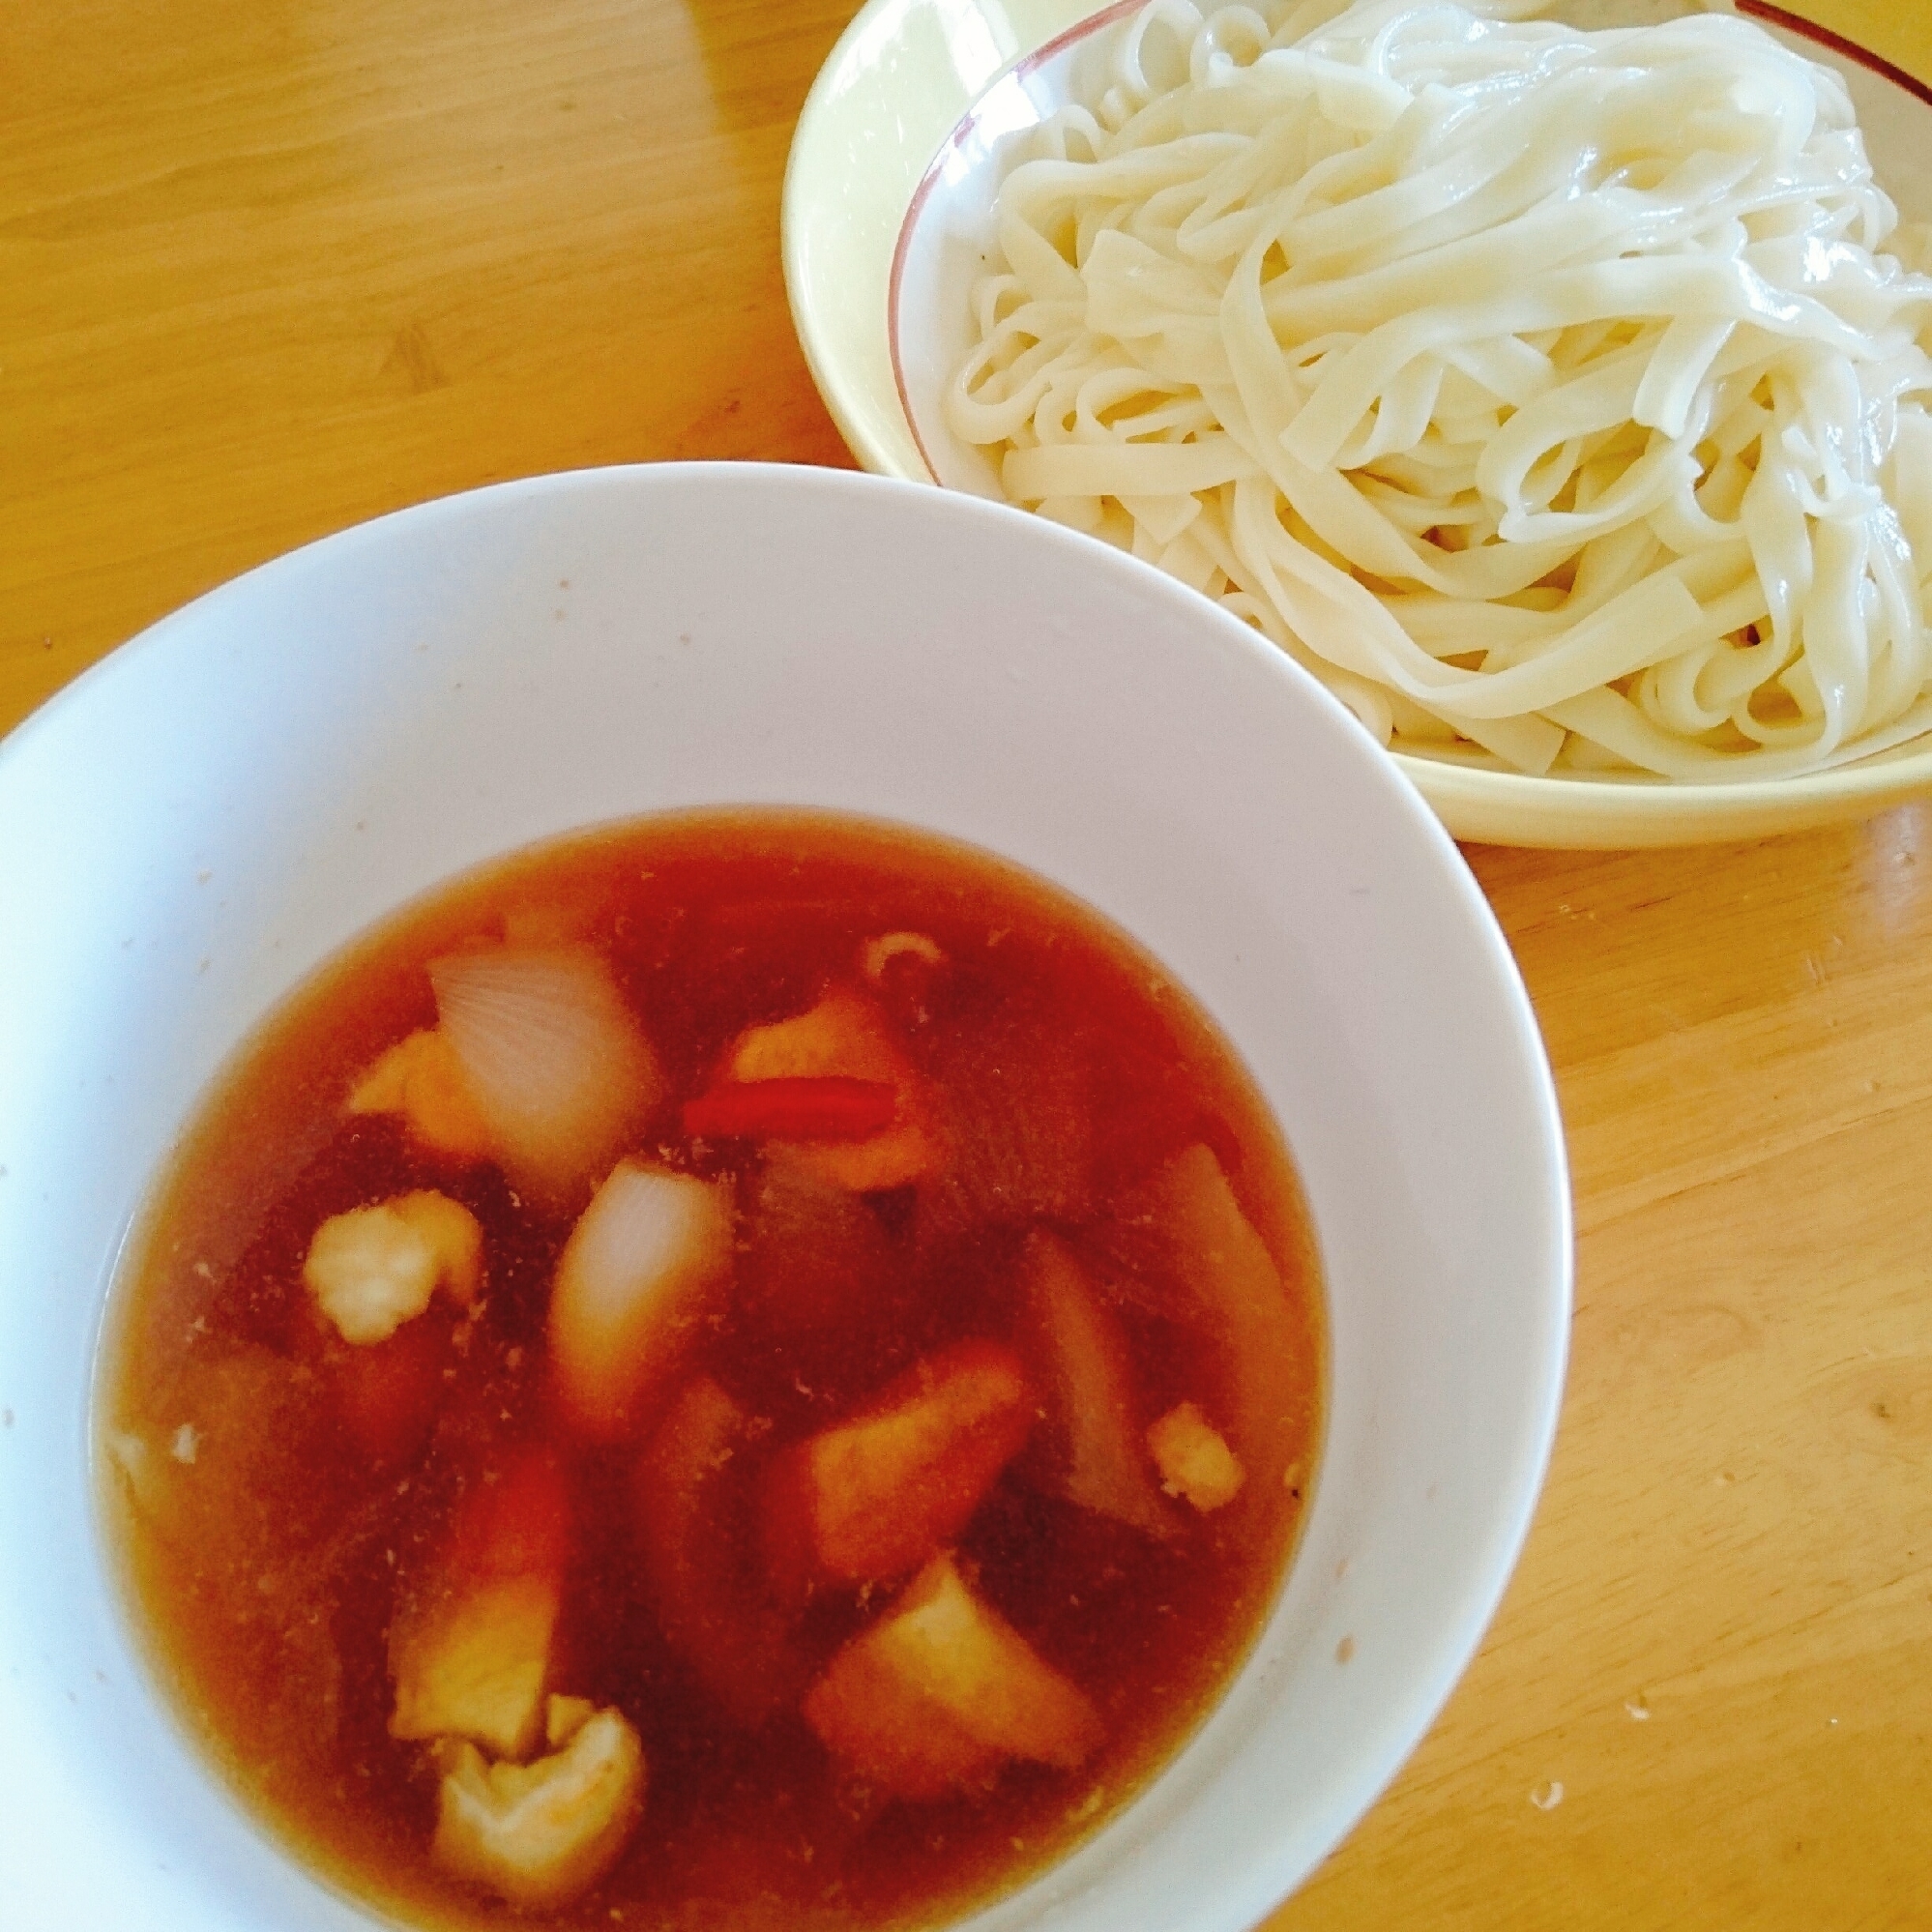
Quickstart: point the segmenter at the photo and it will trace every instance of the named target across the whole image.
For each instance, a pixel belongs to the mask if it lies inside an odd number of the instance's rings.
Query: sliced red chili
[[[722,1084],[684,1103],[683,1126],[688,1136],[714,1138],[747,1137],[847,1142],[864,1138],[891,1125],[896,1113],[896,1092],[891,1083],[837,1076],[777,1078]]]

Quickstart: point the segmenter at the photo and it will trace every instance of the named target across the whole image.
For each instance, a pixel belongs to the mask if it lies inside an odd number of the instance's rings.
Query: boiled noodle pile
[[[1904,229],[1873,177],[1843,84],[1743,19],[1710,12],[1642,28],[1591,32],[1530,18],[1514,3],[1223,6],[1158,0],[1116,32],[1104,93],[1054,115],[1000,188],[993,266],[974,292],[979,342],[946,397],[953,433],[990,447],[1010,499],[1123,544],[1223,603],[1317,673],[1385,744],[1530,773],[1652,774],[1699,781],[1800,775],[1877,753],[1931,728],[1932,291],[1921,231]]]

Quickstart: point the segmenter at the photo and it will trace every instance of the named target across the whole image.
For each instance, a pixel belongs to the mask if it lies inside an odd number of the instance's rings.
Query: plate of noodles
[[[1932,90],[1850,43],[1758,1],[1687,10],[1676,0],[1468,0],[1434,7],[1412,0],[1125,0],[1095,15],[1069,0],[872,0],[834,49],[800,120],[785,190],[785,266],[794,313],[815,379],[866,467],[1012,502],[1128,550],[1222,604],[1316,674],[1396,758],[1457,836],[1524,844],[1623,846],[1750,836],[1864,814],[1932,784]]]

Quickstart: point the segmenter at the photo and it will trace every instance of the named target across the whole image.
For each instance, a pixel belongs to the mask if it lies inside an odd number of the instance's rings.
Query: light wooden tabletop
[[[1932,1927],[1932,804],[1838,832],[1677,854],[1469,853],[1521,959],[1548,1039],[1571,1138],[1580,1234],[1573,1367],[1553,1474],[1520,1570],[1480,1656],[1418,1755],[1354,1836],[1271,1927],[1505,1931]],[[853,0],[67,0],[0,10],[0,729],[150,621],[249,565],[376,512],[491,480],[575,465],[688,455],[847,462],[793,339],[778,269],[778,189],[793,119]],[[1809,0],[1815,17],[1932,76],[1932,5],[1920,0]]]

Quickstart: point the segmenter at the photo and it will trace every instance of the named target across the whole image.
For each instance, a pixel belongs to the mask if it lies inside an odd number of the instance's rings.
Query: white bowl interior
[[[1528,1524],[1555,1423],[1568,1320],[1569,1221],[1559,1124],[1534,1019],[1493,918],[1439,825],[1336,704],[1234,621],[1129,559],[1012,511],[868,478],[745,466],[673,466],[537,480],[426,506],[329,540],[245,577],[159,626],[46,708],[0,750],[0,838],[11,857],[0,947],[0,1889],[11,1928],[137,1925],[172,1932],[352,1926],[363,1915],[293,1868],[203,1774],[155,1701],[121,1622],[91,1507],[86,1416],[93,1347],[119,1240],[179,1125],[238,1039],[318,962],[389,909],[460,868],[567,828],[649,810],[728,801],[821,805],[921,824],[1007,854],[1084,896],[1162,956],[1230,1034],[1283,1123],[1305,1182],[1331,1290],[1332,1373],[1327,1451],[1300,1558],[1258,1650],[1205,1730],[1139,1802],[1052,1874],[983,1915],[990,1928],[1244,1927],[1303,1876],[1358,1818],[1427,1727],[1492,1613]]]

